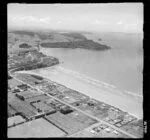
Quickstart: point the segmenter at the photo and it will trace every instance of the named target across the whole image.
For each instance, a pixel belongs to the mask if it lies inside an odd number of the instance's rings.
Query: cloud
[[[12,21],[16,21],[17,19],[17,17],[8,18]]]
[[[32,21],[39,20],[35,17],[31,16],[26,16],[22,17],[11,17],[10,19],[13,21]]]
[[[96,20],[95,19],[94,24],[100,24],[102,23],[98,20]]]
[[[40,18],[39,21],[42,22],[48,23],[51,19],[50,17],[45,17],[47,18]]]
[[[136,23],[132,23],[132,24],[129,25],[131,26],[137,26],[137,24]]]
[[[98,20],[94,20],[93,24],[107,24],[109,23],[105,22]]]
[[[20,22],[29,22],[29,23],[33,22],[34,24],[34,22],[39,23],[49,23],[51,19],[50,17],[38,18],[40,17],[30,16],[25,16],[23,17],[9,17],[9,20],[15,23]]]
[[[32,21],[39,20],[35,17],[31,16],[26,16],[19,19],[20,20],[25,20]]]
[[[61,24],[63,22],[61,21],[57,21],[57,24]]]
[[[119,21],[117,24],[121,25],[124,24],[122,21]]]

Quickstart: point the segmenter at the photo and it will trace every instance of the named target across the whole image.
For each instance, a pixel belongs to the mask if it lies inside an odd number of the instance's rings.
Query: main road
[[[29,86],[33,88],[38,90],[39,91],[44,94],[48,94],[46,95],[66,105],[69,106],[74,109],[88,116],[93,119],[99,121],[97,122],[102,122],[102,123],[107,125],[116,130],[132,138],[137,138],[137,137],[123,130],[122,130],[115,126],[110,124],[109,123],[102,120],[101,119],[94,116],[90,114],[89,114],[86,112],[78,108],[63,101],[53,96],[52,96],[49,94],[45,92],[44,92],[40,89],[36,87],[34,87],[31,85],[23,81],[22,81],[14,76],[11,72],[12,71],[14,70],[14,69],[9,71],[10,76],[14,78],[16,80],[28,85]],[[30,72],[27,71],[23,73],[25,73],[29,74],[33,73],[31,74],[37,75],[41,76],[41,75]],[[43,76],[44,78],[49,79],[47,77]],[[24,72],[22,70],[21,73],[22,73]],[[16,69],[18,68],[14,68]]]

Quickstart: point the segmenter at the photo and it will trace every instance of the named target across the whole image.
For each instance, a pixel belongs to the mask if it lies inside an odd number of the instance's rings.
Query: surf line
[[[89,83],[91,83],[98,86],[102,87],[102,86],[114,91],[114,90],[117,91],[123,92],[127,94],[141,98],[143,98],[143,96],[141,95],[138,94],[140,93],[135,93],[128,91],[124,90],[126,91],[121,91],[115,86],[111,84],[106,83],[92,78],[85,75],[69,69],[64,68],[60,66],[59,65],[56,69],[58,68],[58,70],[63,71],[65,73],[70,74],[75,77],[79,78]]]

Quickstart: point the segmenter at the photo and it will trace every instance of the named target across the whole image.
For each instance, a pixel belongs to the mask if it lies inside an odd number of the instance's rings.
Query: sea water
[[[143,93],[142,91],[143,83],[143,73],[142,75],[143,67],[143,39],[141,34],[135,34],[115,33],[93,33],[89,34],[84,34],[87,38],[109,46],[113,49],[101,51],[90,50],[82,49],[76,49],[56,48],[58,49],[52,48],[47,48],[49,49],[42,48],[41,51],[48,55],[56,57],[62,62],[59,66],[59,70],[64,71],[62,72],[68,73],[77,78],[79,78],[91,83],[99,85],[103,84],[105,86],[111,89],[117,89],[121,91],[125,94],[129,94],[141,97]],[[101,41],[97,41],[100,37]]]

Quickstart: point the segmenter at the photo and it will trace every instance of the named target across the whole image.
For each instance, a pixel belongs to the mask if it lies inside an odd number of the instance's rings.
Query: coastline
[[[122,92],[125,92],[125,94],[129,94],[134,96],[137,95],[142,97],[143,94],[142,81],[143,83],[142,72],[143,65],[141,60],[142,60],[141,56],[137,55],[136,50],[132,50],[131,54],[128,53],[129,49],[126,50],[122,49],[113,49],[105,51],[97,52],[78,49],[74,50],[70,49],[64,50],[66,49],[47,49],[41,48],[41,52],[49,56],[53,54],[56,57],[60,60],[64,62],[64,64],[60,64],[60,66],[64,67],[67,73],[66,68],[70,73],[75,72],[78,74],[85,75],[91,82],[91,78],[94,83],[104,83],[103,80],[107,84],[111,85]]]
[[[57,66],[53,66],[53,67],[39,69],[28,71],[21,71],[21,73],[30,73],[39,75],[58,83],[59,83],[68,87],[69,88],[76,90],[92,98],[97,99],[111,105],[116,107],[137,117],[138,118],[143,118],[142,105],[142,101],[132,98],[126,95],[115,93],[112,92],[107,90],[102,87],[99,87],[84,81],[81,79],[71,76],[67,73],[65,73],[57,68]]]
[[[122,93],[130,95],[136,98],[139,98],[140,100],[143,99],[143,96],[138,93],[131,92],[126,90],[122,91],[120,90],[115,86],[111,84],[109,84],[105,82],[97,80],[83,74],[78,73],[78,72],[67,69],[60,66],[57,66],[57,68],[58,68],[65,73],[73,75],[73,76],[81,79],[91,84],[93,84],[102,88],[102,87],[106,88],[111,91],[115,91],[115,93],[124,94]]]

